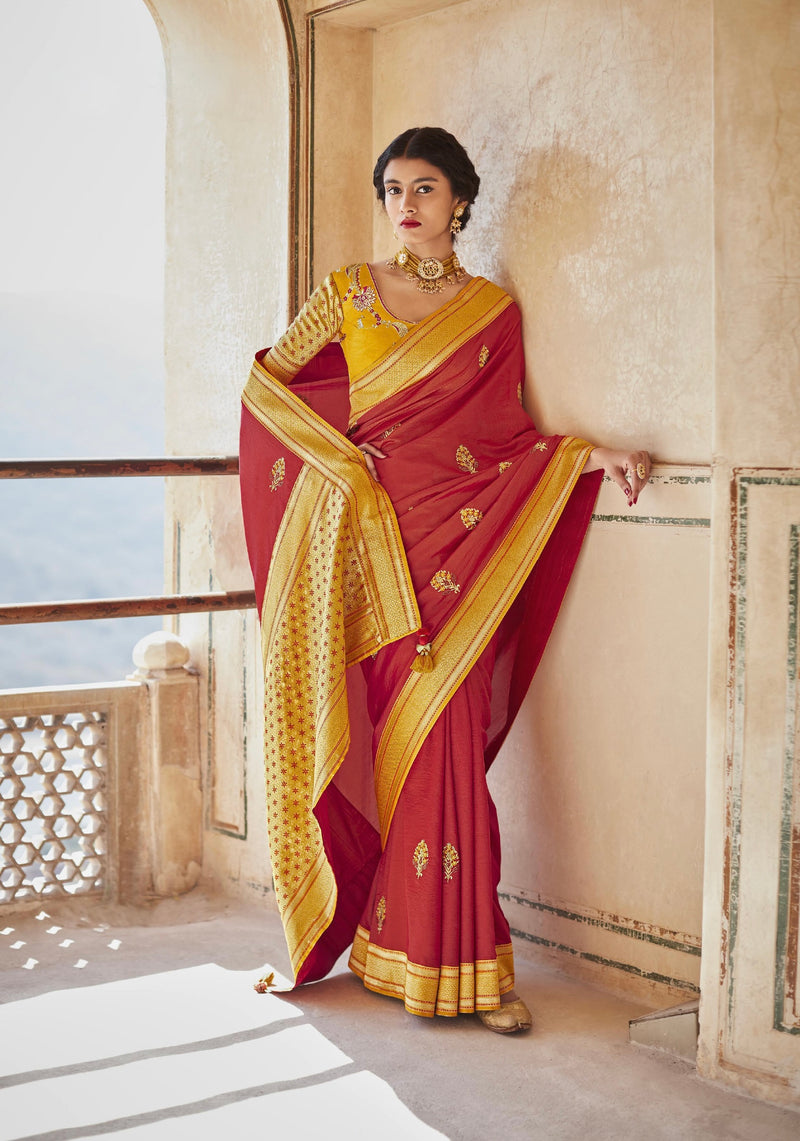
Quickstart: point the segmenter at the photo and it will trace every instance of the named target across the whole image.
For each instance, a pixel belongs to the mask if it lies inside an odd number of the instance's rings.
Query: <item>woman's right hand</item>
[[[381,459],[388,458],[382,450],[374,445],[368,443],[364,443],[357,446],[364,456],[367,468],[370,474],[377,482],[381,482],[374,461],[373,457]]]

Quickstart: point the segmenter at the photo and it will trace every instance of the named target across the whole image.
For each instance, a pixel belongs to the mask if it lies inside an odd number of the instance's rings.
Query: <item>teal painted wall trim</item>
[[[582,915],[554,905],[516,895],[510,892],[498,891],[499,898],[556,916],[638,940],[699,957],[702,953],[699,945],[695,946],[679,933],[658,934],[642,930],[632,925],[616,922],[607,918]]]
[[[617,961],[587,952],[516,929],[511,927],[511,935],[532,943],[556,950],[599,965],[619,970],[631,975],[693,993],[699,994],[699,987],[695,984],[688,981],[674,978],[655,972],[647,971],[630,964]]]

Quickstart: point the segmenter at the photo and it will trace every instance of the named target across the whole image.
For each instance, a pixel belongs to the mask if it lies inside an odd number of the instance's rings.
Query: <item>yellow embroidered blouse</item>
[[[373,366],[415,323],[399,321],[384,305],[367,263],[360,263],[341,268],[328,275],[309,298],[289,328],[264,357],[263,366],[285,385],[327,344],[337,339],[341,342],[351,380],[356,380]]]

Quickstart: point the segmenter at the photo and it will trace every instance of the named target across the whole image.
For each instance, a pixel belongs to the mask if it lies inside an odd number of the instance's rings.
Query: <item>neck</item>
[[[440,238],[433,241],[423,243],[415,242],[411,236],[406,237],[402,236],[404,245],[409,251],[422,260],[431,256],[443,262],[454,253],[452,241],[445,237]]]

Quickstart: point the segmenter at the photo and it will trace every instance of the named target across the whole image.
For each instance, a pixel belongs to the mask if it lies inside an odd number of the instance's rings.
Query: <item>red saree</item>
[[[286,387],[258,357],[243,396],[240,468],[247,539],[260,610],[265,674],[265,753],[270,844],[276,891],[297,984],[321,978],[352,942],[350,965],[370,989],[399,997],[414,1014],[451,1014],[496,1008],[514,982],[509,930],[496,898],[500,872],[499,833],[485,775],[522,701],[555,620],[592,511],[601,474],[579,478],[592,446],[573,437],[541,437],[519,404],[524,371],[518,309],[502,290],[477,277],[454,300],[414,327],[358,377],[349,376],[339,345],[327,345]],[[420,625],[432,634],[432,670],[413,671]],[[382,483],[372,481],[357,444],[378,443],[388,458],[376,461]]]

